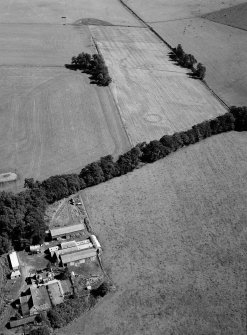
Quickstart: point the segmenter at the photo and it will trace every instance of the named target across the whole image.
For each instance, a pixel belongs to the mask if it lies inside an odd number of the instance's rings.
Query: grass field
[[[74,171],[79,171],[84,165],[110,153],[117,154],[126,150],[130,145],[124,132],[111,95],[107,89],[91,85],[90,86],[88,76],[61,68],[7,67],[1,69],[0,85],[1,89],[0,95],[1,99],[0,125],[1,143],[0,149],[1,165],[1,172],[15,172],[18,176],[17,182],[10,185],[14,189],[22,187],[24,178],[29,177],[41,179],[57,174]]]
[[[247,23],[244,14],[247,6],[241,3],[246,1],[204,1],[186,0],[166,1],[156,0],[151,2],[146,0],[134,0],[124,1],[144,20],[150,23],[153,29],[159,33],[170,45],[175,46],[180,42],[187,53],[192,53],[198,61],[203,63],[206,67],[206,80],[209,86],[214,90],[217,95],[229,105],[246,105],[247,85],[246,60],[247,44],[247,32],[242,30],[210,21],[200,17],[208,13],[222,9],[222,11],[211,13],[205,16],[211,19],[215,16],[215,21],[227,21],[229,25],[238,26],[243,26]],[[224,9],[235,5],[240,6]],[[219,18],[223,15],[222,19]]]
[[[105,268],[117,286],[117,291],[105,299],[90,313],[80,318],[62,331],[58,334],[78,334],[96,335],[135,334],[150,335],[177,334],[181,335],[232,334],[244,335],[246,328],[246,260],[247,255],[246,240],[247,170],[246,133],[231,133],[215,136],[200,143],[181,150],[168,157],[125,176],[83,191],[84,201],[95,231],[103,248]]]
[[[107,21],[114,24],[121,25],[128,25],[139,26],[141,25],[121,4],[118,0],[106,0],[102,1],[94,0],[86,1],[88,0],[55,0],[51,1],[47,0],[37,0],[33,1],[25,0],[20,1],[0,0],[0,6],[1,10],[0,17],[0,23],[11,23],[15,24],[22,23],[27,23],[34,24],[32,23],[55,24],[65,24],[63,23],[71,24],[80,19],[92,18]]]
[[[133,144],[144,141],[149,141],[154,139],[158,139],[165,134],[171,134],[177,131],[185,130],[189,128],[193,125],[226,112],[225,108],[203,85],[200,81],[189,78],[186,74],[189,71],[175,65],[168,58],[169,48],[159,41],[148,29],[138,28],[100,27],[90,26],[90,29],[95,39],[99,49],[109,67],[110,74],[113,78],[113,83],[111,87],[114,97],[117,102],[123,122]]]

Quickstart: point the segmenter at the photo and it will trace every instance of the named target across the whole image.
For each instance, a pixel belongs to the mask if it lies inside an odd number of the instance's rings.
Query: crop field
[[[3,67],[0,71],[0,93],[1,101],[0,124],[1,144],[0,148],[1,166],[1,172],[15,172],[18,176],[18,180],[10,186],[16,190],[23,186],[24,178],[31,177],[40,180],[56,174],[79,171],[84,165],[93,161],[104,155],[111,153],[115,155],[126,150],[129,146],[129,142],[122,128],[121,122],[111,95],[107,89],[94,86],[89,84],[89,80],[86,75],[67,70],[62,68],[50,67],[39,68],[31,67]]]
[[[209,119],[226,112],[225,108],[203,85],[200,81],[189,78],[186,74],[189,71],[175,65],[168,58],[169,48],[163,45],[148,29],[138,28],[101,27],[89,26],[96,41],[98,47],[109,67],[109,71],[113,78],[113,83],[111,87],[127,132],[133,144],[144,141],[148,141],[159,138],[165,134],[172,134],[177,131],[186,130],[196,123]]]
[[[155,163],[146,166],[129,174],[81,192],[90,218],[103,249],[104,265],[118,290],[105,298],[93,311],[77,320],[70,326],[59,332],[59,334],[100,334],[104,335],[127,334],[159,335],[168,334],[235,334],[244,335],[246,330],[246,260],[247,254],[246,241],[247,170],[246,134],[233,132],[213,137],[197,144],[181,150]]]
[[[63,24],[72,24],[81,19],[92,18],[107,21],[113,24],[122,25],[128,25],[139,26],[142,24],[125,9],[119,1],[113,0],[103,0],[105,1],[93,0],[88,1],[86,0],[52,0],[54,1],[46,0],[37,0],[33,1],[25,0],[20,1],[0,0],[0,6],[1,10],[0,17],[0,23],[11,23],[15,24],[24,23]]]
[[[233,27],[238,26],[243,27],[247,24],[245,12],[247,7],[244,1],[226,1],[222,2],[212,1],[178,0],[170,2],[157,0],[151,2],[149,1],[131,0],[126,2],[141,18],[149,23],[155,31],[167,41],[170,45],[175,46],[179,43],[181,43],[185,51],[194,55],[199,62],[203,63],[206,67],[206,80],[208,84],[221,99],[229,105],[246,105],[247,88],[246,58],[247,48],[247,32]],[[226,23],[233,26],[227,26],[216,22]],[[207,20],[207,17],[213,20],[214,22]],[[227,8],[238,4],[239,6]],[[202,14],[205,18],[201,18]]]

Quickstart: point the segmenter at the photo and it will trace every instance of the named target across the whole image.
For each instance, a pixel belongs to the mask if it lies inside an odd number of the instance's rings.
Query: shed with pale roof
[[[19,262],[17,257],[17,253],[15,251],[9,254],[9,255],[11,266],[14,271],[17,270],[18,270],[19,266]]]
[[[85,228],[84,225],[85,224],[76,224],[78,225],[74,225],[62,227],[51,229],[50,228],[50,232],[52,239],[54,239],[58,237],[62,237],[67,235],[70,234],[83,230]]]
[[[80,250],[74,253],[66,254],[60,256],[63,265],[74,265],[78,263],[84,263],[86,259],[89,259],[94,260],[96,257],[97,253],[96,249],[92,248],[90,249],[84,250]]]

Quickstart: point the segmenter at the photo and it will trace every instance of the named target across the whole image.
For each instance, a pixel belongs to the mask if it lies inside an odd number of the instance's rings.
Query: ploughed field
[[[190,53],[194,55],[199,62],[203,63],[206,67],[206,75],[205,79],[208,84],[220,98],[229,105],[246,105],[247,87],[246,56],[247,51],[246,12],[247,8],[246,1],[240,0],[215,1],[179,0],[170,1],[164,0],[123,0],[129,6],[161,36],[172,46],[174,47],[181,43],[186,53]],[[246,30],[242,30],[234,27],[239,27]]]
[[[127,132],[133,144],[144,141],[158,139],[165,134],[172,134],[178,131],[185,130],[196,124],[226,112],[224,105],[212,95],[200,81],[191,79],[187,75],[188,70],[175,65],[169,59],[170,49],[163,44],[156,36],[147,29],[141,28],[115,27],[107,27],[89,26],[97,45],[105,60],[113,80],[111,87]]]
[[[246,260],[247,254],[246,243],[247,155],[246,151],[247,137],[245,133],[232,132],[215,136],[197,144],[184,148],[161,160],[121,177],[81,192],[95,232],[102,245],[104,256],[104,266],[117,287],[117,291],[107,297],[89,313],[83,316],[59,333],[116,335],[114,334],[198,334],[235,334],[244,335],[246,328]]]

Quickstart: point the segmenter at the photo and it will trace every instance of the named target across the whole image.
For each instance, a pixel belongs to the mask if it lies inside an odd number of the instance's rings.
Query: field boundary
[[[128,6],[124,1],[125,0],[119,0],[124,7],[125,7],[139,20],[154,34],[155,34],[158,39],[162,41],[165,45],[169,47],[174,54],[173,48],[156,30],[145,21]],[[229,110],[229,106],[211,89],[208,85],[204,79],[202,82],[211,94],[218,99],[219,102],[228,110]]]
[[[111,95],[115,104],[120,120],[121,123],[125,133],[132,148],[134,145],[129,134],[128,133],[127,128],[124,123],[122,119],[122,117],[119,108],[118,104],[111,89],[111,85],[109,85],[108,88]],[[99,55],[100,55],[104,58],[101,52],[99,47],[98,47],[97,43],[94,38],[91,32],[92,38],[92,40],[95,48]]]

